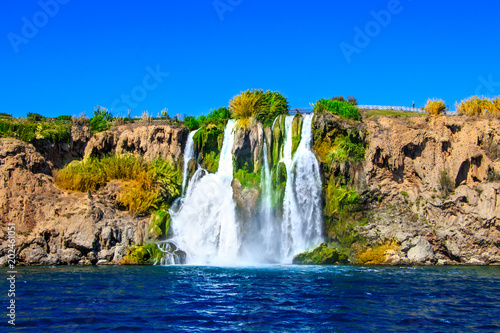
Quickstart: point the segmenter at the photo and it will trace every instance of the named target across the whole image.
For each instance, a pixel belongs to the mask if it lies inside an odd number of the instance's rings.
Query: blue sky
[[[3,0],[0,24],[0,72],[1,78],[0,111],[23,117],[29,112],[36,112],[46,116],[92,114],[96,104],[113,109],[113,113],[139,115],[146,110],[155,115],[167,107],[170,115],[198,115],[228,104],[229,100],[241,91],[251,88],[278,90],[288,97],[292,107],[305,107],[321,98],[329,98],[335,95],[354,95],[361,104],[411,106],[413,100],[417,106],[423,106],[428,98],[442,98],[453,110],[455,102],[475,94],[492,97],[500,95],[500,26],[498,16],[500,4],[496,1],[446,2],[416,0],[354,1],[317,0],[313,1],[209,0],[187,1],[101,1],[51,0],[31,1]]]

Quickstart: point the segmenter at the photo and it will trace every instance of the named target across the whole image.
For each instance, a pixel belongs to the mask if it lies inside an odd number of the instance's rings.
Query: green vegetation
[[[179,194],[181,178],[178,172],[166,161],[160,158],[148,163],[137,157],[130,155],[114,155],[101,158],[94,157],[81,161],[74,161],[57,172],[55,179],[56,184],[64,189],[84,192],[90,190],[97,190],[111,180],[121,180],[124,186],[117,197],[117,201],[131,212],[138,213],[146,213],[166,206],[176,198]]]
[[[329,156],[327,156],[327,160],[346,161],[360,161],[364,159],[365,153],[365,148],[362,142],[353,142],[351,136],[338,136],[334,142],[334,150],[329,151]]]
[[[445,198],[449,196],[454,190],[455,189],[455,185],[453,181],[450,177],[447,170],[442,170],[440,174],[439,180],[441,188],[442,193]]]
[[[293,264],[310,264],[315,265],[319,264],[328,265],[339,263],[343,264],[348,263],[348,258],[346,254],[335,248],[327,245],[326,243],[321,243],[320,245],[311,251],[307,252],[303,252],[295,256],[293,260]]]
[[[0,117],[0,137],[13,137],[29,143],[36,140],[45,139],[54,143],[65,142],[69,141],[72,123],[64,119],[56,118],[55,119],[47,118],[37,114],[29,113],[27,118],[14,118],[10,115],[4,113]]]
[[[283,114],[288,114],[289,105],[287,98],[278,92],[268,91],[264,92],[261,88],[256,90],[248,90],[237,95],[230,101],[230,108],[233,118],[238,119],[248,119],[252,117],[264,124],[266,126],[270,126],[277,116]]]
[[[199,152],[199,160],[202,167],[212,173],[216,172],[219,164],[220,150],[222,147],[223,138],[224,134],[224,129],[221,125],[221,128],[214,124],[209,124],[208,126],[200,128],[193,137],[194,149]]]
[[[458,115],[481,116],[500,117],[500,95],[492,99],[487,98],[483,97],[473,96],[469,98],[464,100],[462,100],[456,107]]]
[[[331,100],[321,99],[316,102],[313,109],[314,113],[323,113],[328,112],[342,117],[348,119],[358,120],[360,115],[359,110],[357,107],[348,102],[336,100]]]
[[[256,174],[252,172],[249,172],[244,169],[239,169],[234,172],[234,178],[238,179],[242,185],[243,187],[254,188],[259,188],[261,179],[260,174],[260,173]]]
[[[446,106],[443,100],[439,99],[429,99],[425,107],[425,111],[427,114],[435,116],[443,114],[446,110]]]
[[[114,119],[110,111],[105,108],[99,106],[98,105],[94,111],[94,116],[91,118],[89,123],[91,131],[95,133],[107,130],[111,127],[111,123]]]
[[[417,112],[399,111],[391,110],[361,110],[362,115],[363,119],[366,119],[370,117],[390,116],[403,117],[409,117],[420,116],[425,115],[425,113]]]
[[[147,244],[133,247],[127,250],[127,255],[120,260],[120,264],[129,265],[151,265],[161,261],[163,254],[156,244],[149,243]]]
[[[302,123],[303,117],[299,114],[297,114],[294,118],[291,126],[292,136],[292,156],[294,155],[299,145],[301,140],[302,128]]]
[[[355,106],[359,105],[357,104],[357,100],[355,97],[351,96],[347,96],[347,98],[344,98],[344,96],[335,96],[330,99],[330,100],[335,101],[339,101],[343,102],[346,101],[352,105]]]
[[[155,212],[151,215],[151,218],[148,233],[149,231],[149,235],[156,239],[160,238],[163,235],[167,235],[170,225],[170,216],[169,211],[165,209],[166,210],[159,210]]]
[[[399,251],[399,247],[396,241],[388,241],[384,243],[358,252],[357,257],[357,261],[362,264],[371,265],[378,265],[386,263],[386,258],[385,253],[391,250],[395,251]]]

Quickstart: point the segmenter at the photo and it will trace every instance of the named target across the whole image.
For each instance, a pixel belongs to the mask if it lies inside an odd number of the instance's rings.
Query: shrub
[[[446,106],[443,100],[439,99],[429,99],[425,107],[425,112],[429,114],[434,116],[439,115],[445,112],[446,108]]]
[[[230,109],[234,118],[248,118],[252,116],[261,109],[263,105],[263,101],[262,96],[254,91],[247,90],[236,96],[230,101]]]
[[[191,131],[198,129],[201,125],[201,121],[200,119],[193,116],[188,116],[184,117],[184,123],[187,128]]]
[[[444,196],[445,197],[446,197],[455,190],[455,185],[453,181],[450,177],[447,170],[443,170],[440,174],[439,180],[442,192]]]
[[[11,119],[14,117],[10,114],[4,113],[5,112],[0,112],[0,118],[4,118]]]
[[[479,116],[491,116],[500,117],[500,96],[493,99],[493,100],[483,97],[473,96],[469,98],[461,101],[456,107],[458,115]]]
[[[40,114],[34,113],[29,112],[27,115],[26,119],[30,121],[44,121],[46,118]]]
[[[316,102],[314,106],[314,112],[319,113],[328,112],[349,119],[359,120],[359,109],[348,102],[335,100],[331,100],[321,99]]]
[[[263,90],[260,89],[256,90],[248,90],[234,97],[230,102],[230,109],[234,118],[239,119],[249,118],[253,116],[265,125],[271,125],[273,120],[279,115],[288,113],[289,106],[287,98],[279,92],[269,91],[264,92]]]
[[[12,118],[0,118],[0,137],[14,137],[26,142],[32,142],[38,139],[46,139],[54,143],[56,143],[69,140],[71,128],[71,124],[57,122],[35,121],[31,121]]]
[[[364,159],[365,153],[365,148],[361,142],[352,142],[349,136],[338,136],[335,140],[334,144],[336,148],[327,155],[327,161],[359,161]]]
[[[149,265],[159,263],[163,255],[162,251],[158,247],[155,243],[149,243],[144,245],[140,246],[133,247],[127,250],[127,255],[122,258],[119,263],[127,265]]]
[[[335,96],[330,99],[332,101],[347,102],[354,106],[357,106],[357,100],[355,97],[351,96],[347,96],[347,98],[344,98],[344,96]]]
[[[94,116],[91,118],[89,123],[91,131],[95,133],[107,130],[110,126],[110,122],[114,119],[110,111],[105,108],[99,106],[98,105],[94,111]]]
[[[151,163],[149,167],[149,171],[152,176],[158,183],[159,188],[159,192],[163,201],[168,204],[172,202],[180,193],[180,188],[181,180],[179,172],[175,170],[169,162],[162,158],[158,158]]]
[[[160,158],[146,164],[142,159],[131,155],[115,155],[101,158],[90,158],[79,162],[75,160],[56,173],[55,181],[57,185],[64,189],[84,192],[90,190],[95,191],[111,180],[122,180],[124,185],[116,200],[131,212],[138,213],[144,213],[168,205],[173,199],[179,195],[180,179],[179,173],[165,160]]]

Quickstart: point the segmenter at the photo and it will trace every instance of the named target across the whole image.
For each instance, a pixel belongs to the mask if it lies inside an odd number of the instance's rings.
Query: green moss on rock
[[[310,251],[303,252],[297,255],[293,259],[293,264],[318,265],[330,265],[339,263],[344,264],[348,263],[348,258],[346,254],[340,251],[335,248],[329,246],[324,242],[314,249]]]
[[[140,246],[136,246],[131,248],[127,250],[127,255],[120,260],[120,264],[129,265],[152,265],[160,262],[163,254],[156,244],[151,243]]]
[[[303,119],[301,115],[297,114],[294,118],[292,122],[291,131],[292,129],[292,156],[296,151],[299,145],[301,140],[301,136]]]

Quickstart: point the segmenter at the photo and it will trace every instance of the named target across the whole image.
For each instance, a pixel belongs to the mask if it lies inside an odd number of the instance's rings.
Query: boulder
[[[298,254],[294,257],[292,262],[293,264],[312,265],[329,265],[341,263],[342,264],[348,263],[348,258],[346,254],[340,251],[335,248],[329,246],[323,242],[311,251],[306,251]]]

